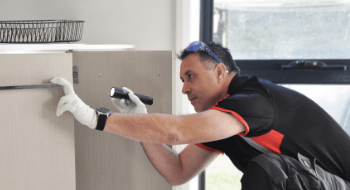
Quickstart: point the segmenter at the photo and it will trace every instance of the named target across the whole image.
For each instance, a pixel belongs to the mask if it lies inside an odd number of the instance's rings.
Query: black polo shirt
[[[211,142],[197,144],[197,145],[210,151],[224,153],[229,157],[235,166],[243,172],[247,166],[249,160],[262,153],[244,140],[242,136],[247,137],[274,153],[283,154],[297,158],[297,152],[312,159],[316,157],[316,163],[329,172],[338,176],[350,182],[350,137],[329,114],[309,98],[295,91],[273,83],[267,80],[260,79],[256,76],[236,75],[232,80],[229,86],[227,97],[219,101],[211,108],[232,114],[242,122],[246,127],[246,132],[224,139]]]

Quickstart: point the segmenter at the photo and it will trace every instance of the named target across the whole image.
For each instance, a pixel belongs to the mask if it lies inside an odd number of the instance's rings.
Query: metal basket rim
[[[0,43],[46,43],[69,42],[76,42],[81,40],[83,32],[83,25],[85,21],[81,20],[13,20],[11,21],[0,21]]]
[[[0,21],[0,24],[36,24],[35,22],[41,23],[39,22],[48,23],[59,23],[68,22],[72,23],[76,22],[80,22],[82,23],[86,21],[83,20],[14,20],[10,21]],[[29,23],[29,22],[33,22],[34,23]]]

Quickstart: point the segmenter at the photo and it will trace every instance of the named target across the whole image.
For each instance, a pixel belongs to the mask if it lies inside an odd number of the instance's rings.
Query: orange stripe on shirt
[[[230,96],[228,93],[227,95],[218,101],[216,103],[213,107],[217,106],[219,102],[220,102]]]
[[[209,151],[214,152],[221,153],[223,155],[225,154],[219,150],[213,149],[206,146],[200,143],[195,144],[200,147]]]
[[[255,137],[251,137],[251,139],[264,147],[269,150],[276,153],[281,154],[280,148],[284,135],[274,130],[271,130],[270,132],[260,136]]]

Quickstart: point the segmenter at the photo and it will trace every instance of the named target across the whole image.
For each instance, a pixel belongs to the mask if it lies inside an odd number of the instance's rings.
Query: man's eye
[[[188,77],[191,78],[194,76],[190,74],[189,73]]]

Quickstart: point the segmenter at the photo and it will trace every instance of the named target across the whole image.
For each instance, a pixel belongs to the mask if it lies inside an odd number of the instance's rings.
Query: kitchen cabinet
[[[65,113],[60,117],[56,117],[56,112],[57,104],[62,93],[62,88],[47,88],[43,89],[7,90],[0,90],[0,189],[5,190],[42,190],[46,189],[55,190],[72,190],[76,188],[75,173],[74,120],[72,114]],[[18,55],[12,55],[0,54],[0,86],[24,85],[49,83],[50,79],[56,76],[61,76],[72,82],[72,54]]]
[[[140,142],[128,139],[109,133],[92,130],[75,120],[70,112],[66,112],[60,117],[56,116],[57,104],[63,93],[62,88],[9,90],[0,91],[0,131],[0,189],[19,190],[63,189],[68,190],[108,190],[112,189],[131,190],[142,190],[173,189],[151,164],[144,151]],[[149,113],[162,113],[171,114],[172,108],[172,51],[78,51],[74,50],[66,53],[34,54],[8,54],[0,55],[0,86],[49,83],[50,78],[62,76],[73,84],[73,65],[78,71],[78,83],[73,85],[76,93],[86,104],[93,108],[100,107],[110,108],[113,112],[118,112],[111,102],[109,93],[112,86],[129,88],[135,92],[153,97],[155,101],[153,105],[147,107]]]

